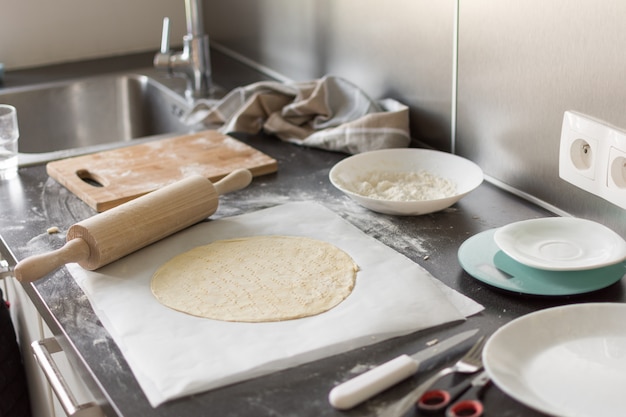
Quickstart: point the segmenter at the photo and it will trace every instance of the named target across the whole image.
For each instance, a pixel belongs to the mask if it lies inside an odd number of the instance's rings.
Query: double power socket
[[[559,177],[626,210],[626,132],[607,123],[582,114],[566,110],[564,114],[560,143],[559,164]]]

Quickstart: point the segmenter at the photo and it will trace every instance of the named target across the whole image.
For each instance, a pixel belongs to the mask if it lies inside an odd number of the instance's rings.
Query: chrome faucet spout
[[[158,69],[164,70],[173,75],[181,74],[187,78],[186,96],[190,99],[207,97],[211,91],[211,71],[209,51],[209,37],[204,31],[202,7],[201,0],[185,0],[185,5],[187,33],[183,38],[183,50],[175,53],[171,52],[169,46],[169,18],[165,18],[163,22],[163,32],[160,51],[154,56],[154,66]]]
[[[202,9],[202,5],[201,0],[185,0],[186,19],[187,29],[187,34],[194,36],[204,36],[203,14]]]

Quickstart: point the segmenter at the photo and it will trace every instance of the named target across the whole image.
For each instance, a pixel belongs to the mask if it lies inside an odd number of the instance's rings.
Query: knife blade
[[[478,328],[460,333],[434,345],[419,351],[411,355],[406,354],[399,356],[345,382],[338,385],[331,390],[328,397],[330,403],[334,408],[342,410],[349,409],[357,405],[403,380],[415,374],[419,369],[421,363],[438,355],[467,340],[477,333]]]

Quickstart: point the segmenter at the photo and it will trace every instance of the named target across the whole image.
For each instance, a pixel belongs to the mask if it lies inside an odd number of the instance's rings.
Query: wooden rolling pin
[[[26,258],[16,265],[14,271],[18,280],[22,282],[32,282],[42,277],[68,263],[77,263],[87,270],[94,270],[209,217],[217,210],[220,195],[246,187],[252,181],[252,174],[246,168],[233,172],[214,184],[205,177],[194,175],[135,199],[75,224],[70,227],[67,233],[66,244],[58,250]]]

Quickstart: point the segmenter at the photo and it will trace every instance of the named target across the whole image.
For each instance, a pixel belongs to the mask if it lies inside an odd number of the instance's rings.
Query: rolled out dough
[[[172,258],[156,271],[151,282],[151,289],[158,301],[170,308],[196,316],[225,321],[248,322],[265,322],[295,319],[320,314],[336,306],[349,296],[355,284],[358,267],[347,253],[329,243],[310,238],[291,236],[256,236],[234,239],[222,240],[198,247]]]

